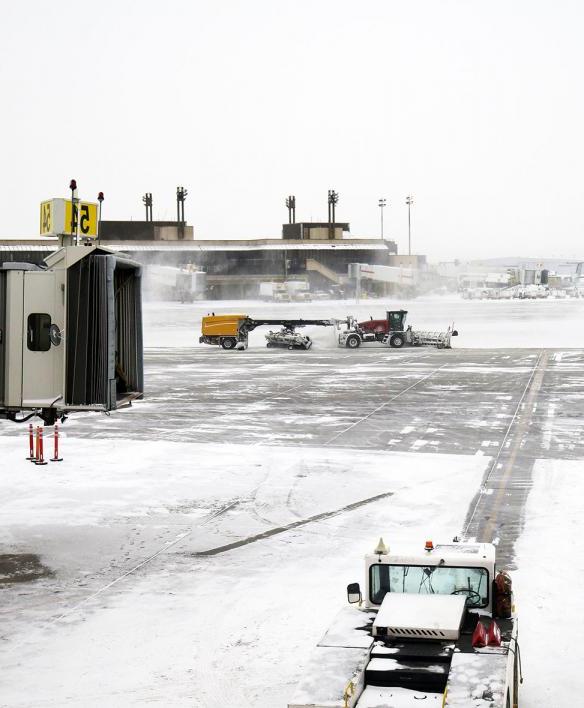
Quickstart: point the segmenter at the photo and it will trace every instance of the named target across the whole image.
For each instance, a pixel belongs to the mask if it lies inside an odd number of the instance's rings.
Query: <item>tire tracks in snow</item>
[[[113,587],[147,565],[155,559],[191,535],[197,530],[205,526],[215,520],[242,503],[240,499],[225,504],[214,512],[208,515],[200,522],[194,525],[184,532],[177,535],[173,540],[168,542],[156,551],[113,579],[73,605],[65,609],[58,615],[40,624],[37,630],[42,631],[64,620]],[[14,645],[17,647],[23,643],[24,639]],[[27,635],[26,640],[31,639]]]
[[[338,515],[358,509],[364,506],[381,500],[393,496],[394,492],[386,492],[361,500],[354,502],[332,511],[324,512],[277,527],[268,530],[239,540],[234,542],[202,551],[187,554],[194,557],[215,556],[271,537],[310,524],[329,519]]]

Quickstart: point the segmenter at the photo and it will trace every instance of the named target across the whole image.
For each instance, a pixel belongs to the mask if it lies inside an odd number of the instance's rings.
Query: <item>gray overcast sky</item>
[[[506,255],[584,258],[584,162],[583,25],[584,7],[581,2],[522,0],[428,0],[351,2],[320,0],[285,2],[270,0],[187,2],[175,1],[3,2],[0,30],[1,139],[1,191],[0,236],[38,234],[38,202],[54,196],[66,196],[70,178],[77,178],[81,197],[93,200],[99,190],[105,191],[104,219],[143,218],[142,193],[154,193],[154,218],[175,218],[174,191],[179,183],[189,189],[186,212],[199,238],[244,238],[277,236],[286,217],[283,201],[288,193],[296,194],[298,220],[325,220],[327,189],[340,191],[337,219],[350,221],[355,236],[379,236],[378,197],[388,198],[385,233],[403,249],[407,246],[407,192],[414,194],[413,249],[439,259]]]

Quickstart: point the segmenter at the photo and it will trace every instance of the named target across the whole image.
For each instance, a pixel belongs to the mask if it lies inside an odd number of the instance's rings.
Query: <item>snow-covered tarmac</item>
[[[0,706],[172,706],[266,708],[285,706],[312,648],[344,600],[346,583],[362,579],[362,557],[382,534],[388,542],[448,538],[460,532],[485,472],[515,444],[518,475],[513,483],[528,500],[525,520],[521,509],[503,504],[493,530],[519,536],[515,559],[525,684],[521,708],[575,706],[581,622],[578,602],[583,576],[576,561],[582,514],[582,423],[584,419],[584,353],[568,348],[584,346],[581,324],[584,308],[582,301],[482,303],[438,299],[408,303],[414,327],[441,328],[453,318],[461,333],[454,346],[476,348],[439,353],[434,350],[337,350],[330,330],[315,331],[315,348],[309,352],[266,351],[258,329],[247,352],[225,352],[197,344],[200,316],[210,310],[320,317],[374,314],[404,303],[269,305],[254,303],[146,304],[147,399],[108,418],[92,415],[74,417],[65,425],[64,462],[37,469],[25,460],[24,431],[0,422],[2,523],[0,553],[26,559],[18,582],[1,583]],[[536,396],[524,398],[543,347],[549,348]],[[496,350],[480,351],[487,338]]]
[[[22,459],[21,446],[12,441],[7,455],[11,473],[2,480],[9,532],[2,545],[34,548],[56,575],[23,586],[8,601],[3,621],[2,696],[8,706],[124,706],[142,702],[166,705],[266,707],[284,705],[316,640],[343,602],[346,582],[362,578],[362,554],[373,547],[380,532],[391,541],[449,536],[459,528],[484,470],[484,457],[355,452],[348,457],[343,451],[278,447],[84,442],[82,460],[72,455],[58,467],[41,472]],[[224,544],[317,515],[339,511],[335,514],[218,555],[201,555]],[[353,510],[346,505],[389,494]]]

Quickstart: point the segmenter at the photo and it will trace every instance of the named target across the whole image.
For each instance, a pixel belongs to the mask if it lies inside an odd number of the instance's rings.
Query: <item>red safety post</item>
[[[43,427],[39,426],[37,428],[38,441],[37,458],[35,461],[35,464],[40,465],[44,465],[49,464],[44,459],[43,431]]]
[[[59,432],[58,425],[59,424],[55,423],[54,428],[54,433],[53,437],[54,443],[54,454],[53,458],[50,458],[52,462],[58,461],[62,461],[63,458],[59,457]]]
[[[36,426],[35,441],[35,449],[33,463],[34,461],[35,465],[40,458],[40,426]]]
[[[25,459],[32,461],[35,459],[34,444],[34,432],[33,425],[32,422],[29,426],[29,456]]]

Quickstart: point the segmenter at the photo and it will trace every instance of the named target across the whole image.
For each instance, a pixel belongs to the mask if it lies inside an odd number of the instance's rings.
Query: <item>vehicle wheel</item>
[[[289,345],[288,348],[289,350],[293,350],[294,348],[294,346],[293,345]]]
[[[273,346],[274,345],[270,342],[269,341],[266,345],[267,348],[272,348]]]
[[[390,346],[394,348],[401,348],[405,345],[405,340],[403,336],[399,334],[395,334],[391,337],[390,342]]]
[[[228,350],[234,349],[237,343],[236,339],[231,337],[227,337],[222,340],[221,343],[222,348]]]
[[[353,335],[349,335],[346,341],[346,347],[348,348],[355,349],[359,347],[361,343],[360,337],[358,335],[354,334]]]

